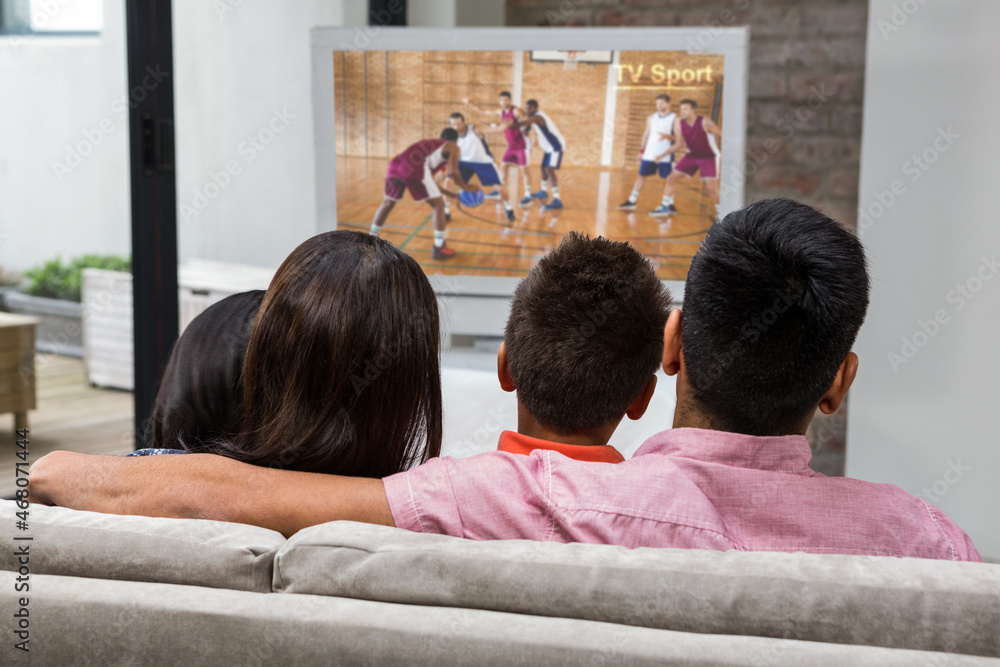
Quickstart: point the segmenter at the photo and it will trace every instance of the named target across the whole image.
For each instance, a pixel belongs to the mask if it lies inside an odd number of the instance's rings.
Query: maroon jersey
[[[508,149],[520,150],[526,147],[524,135],[520,129],[514,128],[507,128],[505,131],[505,138],[508,144]],[[513,107],[508,110],[501,112],[502,118],[505,122],[511,121],[517,123],[517,119]]]
[[[710,158],[714,159],[718,152],[714,144],[714,140],[710,137],[708,132],[704,129],[703,125],[704,117],[698,116],[693,124],[688,124],[685,120],[681,119],[681,129],[684,140],[690,155],[697,158]]]
[[[423,139],[411,145],[390,161],[386,174],[389,178],[412,179],[422,179],[425,165],[432,173],[445,165],[446,160],[441,149],[448,142],[444,139]]]

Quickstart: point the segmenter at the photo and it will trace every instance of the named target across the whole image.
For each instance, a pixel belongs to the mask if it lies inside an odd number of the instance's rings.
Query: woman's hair
[[[236,435],[218,443],[218,452],[253,464],[316,472],[380,478],[401,471],[439,454],[442,434],[442,405],[439,363],[439,323],[436,297],[418,262],[385,240],[353,231],[333,231],[314,236],[297,247],[280,266],[265,295],[250,338],[243,370],[243,415]]]
[[[152,417],[152,447],[206,451],[207,444],[232,436],[238,423],[242,400],[242,368],[255,317],[264,295],[264,290],[255,290],[229,296],[210,306],[191,321],[174,346],[159,386]]]

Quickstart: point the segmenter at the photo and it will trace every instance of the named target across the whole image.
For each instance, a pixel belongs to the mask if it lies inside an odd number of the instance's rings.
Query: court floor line
[[[407,245],[427,223],[433,217],[433,213],[423,220],[423,221],[407,238],[403,243],[399,246],[400,250],[405,250]]]
[[[500,230],[468,228],[459,228],[448,226],[448,232],[458,232],[503,235],[505,231],[513,234],[556,237],[561,237],[565,234],[557,232],[549,232],[542,230],[534,230],[515,227],[509,227],[504,230]],[[626,236],[616,237],[611,240],[638,240],[650,242],[659,242],[693,244],[701,245],[702,241],[679,240],[685,237],[703,234],[711,227],[688,233],[672,235],[651,237]],[[370,225],[348,221],[339,221],[338,225],[354,228],[367,229]],[[405,231],[389,232],[403,234],[409,226],[396,225],[395,228]],[[388,231],[389,225],[385,225],[382,229]]]

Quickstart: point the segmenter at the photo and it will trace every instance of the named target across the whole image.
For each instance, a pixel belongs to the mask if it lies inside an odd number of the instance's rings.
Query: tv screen
[[[707,48],[692,49],[702,35],[690,29],[590,29],[581,37],[550,29],[375,29],[367,41],[358,39],[362,29],[318,31],[314,37],[317,71],[317,154],[321,217],[329,210],[328,227],[369,231],[375,223],[379,234],[413,256],[428,274],[484,278],[475,284],[510,286],[572,230],[631,242],[651,260],[664,281],[684,281],[691,258],[716,218],[742,204],[742,165],[745,107],[745,31],[721,31]]]

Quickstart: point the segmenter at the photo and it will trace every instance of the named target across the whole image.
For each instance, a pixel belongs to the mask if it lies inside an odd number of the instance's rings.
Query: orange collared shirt
[[[537,449],[554,451],[572,459],[586,462],[619,463],[626,459],[613,447],[608,445],[599,446],[575,445],[558,443],[535,438],[510,431],[503,431],[498,441],[498,451],[527,455]]]

